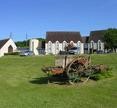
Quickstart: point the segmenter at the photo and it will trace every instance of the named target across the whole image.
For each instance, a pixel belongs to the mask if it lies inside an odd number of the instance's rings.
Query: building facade
[[[95,53],[100,51],[103,52],[105,51],[105,46],[104,39],[104,35],[106,30],[99,30],[97,31],[92,31],[90,32],[90,36],[88,42],[89,43],[88,48],[88,52],[91,53]]]
[[[30,39],[29,47],[30,51],[33,51],[34,55],[39,55],[38,49],[39,45],[39,40],[35,39]]]
[[[32,51],[33,51],[34,55],[42,55],[40,54],[44,55],[45,53],[45,41],[39,41],[39,40],[35,38],[36,39],[30,39],[29,46],[29,50]]]
[[[46,32],[46,35],[45,48],[44,47],[45,50],[43,54],[52,54],[56,55],[60,53],[60,51],[65,51],[65,48],[70,44],[74,46],[75,47],[77,47],[78,51],[77,49],[77,54],[88,54],[93,53],[106,52],[104,39],[104,35],[106,31],[107,30],[99,30],[95,31],[91,31],[89,36],[85,36],[81,37],[80,32],[66,32],[60,31]],[[34,44],[36,44],[34,49],[37,50],[38,43],[37,43],[36,40],[34,40],[31,41],[32,44],[30,45],[33,46],[33,41],[36,43]],[[33,50],[32,48],[31,50]]]
[[[17,47],[12,39],[3,39],[5,40],[0,40],[0,58],[2,55],[3,57],[5,53],[9,53],[16,52],[17,51]]]
[[[65,51],[65,47],[70,43],[75,44],[73,45],[79,49],[78,52],[78,54],[85,54],[83,53],[87,54],[92,53],[104,52],[105,50],[104,35],[106,30],[99,30],[95,31],[91,31],[90,33],[90,36],[83,36],[82,38],[79,32],[48,32],[46,33],[46,37],[45,50],[46,54],[57,54],[61,51]]]
[[[47,32],[46,35],[45,51],[46,54],[56,54],[54,55],[59,54],[60,51],[65,51],[65,47],[69,44],[73,44],[74,46],[78,48],[78,52],[76,53],[81,54],[85,53],[84,52],[84,44],[82,43],[82,39],[80,33],[78,32]]]

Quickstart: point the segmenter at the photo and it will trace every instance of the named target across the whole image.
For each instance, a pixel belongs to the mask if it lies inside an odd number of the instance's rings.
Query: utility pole
[[[26,48],[28,45],[28,35],[26,31]]]

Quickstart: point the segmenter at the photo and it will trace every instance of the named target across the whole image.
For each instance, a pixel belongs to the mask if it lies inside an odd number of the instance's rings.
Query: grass
[[[95,81],[90,81],[85,84],[81,85],[74,85],[70,86],[66,85],[48,84],[44,83],[44,79],[40,82],[39,83],[39,79],[45,77],[43,76],[47,76],[41,71],[41,67],[44,65],[48,66],[49,65],[53,65],[54,63],[54,57],[52,56],[29,57],[8,56],[0,58],[0,108],[117,108],[117,54],[109,54],[107,55],[92,55],[92,63],[95,64],[101,64],[103,63],[108,65],[112,68],[113,76],[114,77],[101,80],[94,82]]]

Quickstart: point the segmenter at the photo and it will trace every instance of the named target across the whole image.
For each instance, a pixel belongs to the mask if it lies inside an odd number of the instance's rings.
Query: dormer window
[[[72,41],[70,41],[70,46],[73,47],[74,47],[74,42]]]
[[[50,40],[48,43],[48,52],[51,53],[52,51],[52,42]]]
[[[78,48],[79,47],[81,47],[81,42],[79,40],[77,43]]]
[[[94,41],[91,41],[90,44],[90,48],[93,49],[94,49]]]
[[[101,50],[101,42],[102,41],[98,40],[98,50]]]
[[[67,42],[65,41],[63,41],[63,48],[62,48],[64,52],[65,50],[66,45],[67,47]]]
[[[56,50],[59,51],[59,41],[56,41]]]

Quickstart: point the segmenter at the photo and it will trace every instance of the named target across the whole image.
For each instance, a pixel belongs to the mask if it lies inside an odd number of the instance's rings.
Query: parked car
[[[31,56],[35,54],[31,51],[22,51],[20,54],[20,56]]]
[[[68,51],[70,55],[71,54],[77,54],[79,50],[79,48],[75,47],[72,48]]]
[[[107,53],[113,53],[113,52],[110,48],[108,51],[107,49]]]
[[[96,52],[98,53],[96,54],[104,54],[104,51],[100,50]]]
[[[78,54],[79,50],[79,48],[75,47],[72,48],[68,51],[60,51],[59,54],[62,55],[67,55],[65,54],[70,55]]]
[[[59,54],[61,55],[65,55],[69,53],[66,51],[60,51]]]

